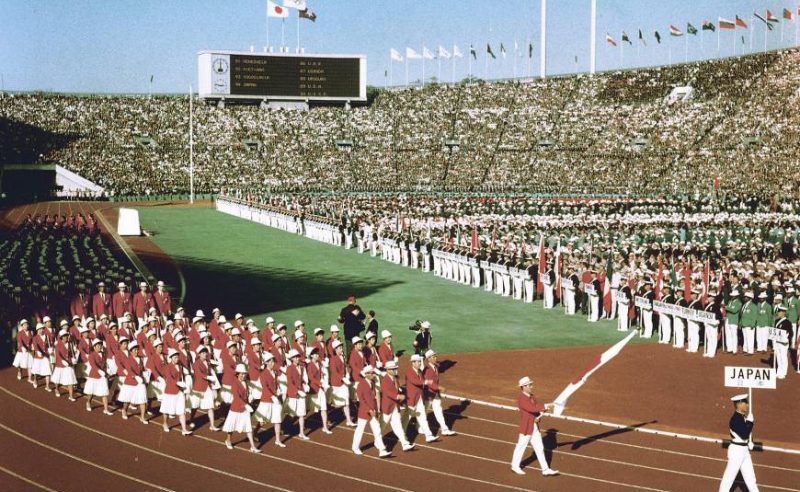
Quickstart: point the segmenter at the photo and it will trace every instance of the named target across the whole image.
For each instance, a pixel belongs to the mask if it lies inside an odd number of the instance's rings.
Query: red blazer
[[[303,379],[302,376],[302,366],[297,366],[290,364],[287,368],[286,372],[287,378],[287,398],[299,398],[298,392],[302,390]]]
[[[116,292],[112,298],[112,310],[113,316],[118,318],[123,316],[124,312],[129,312],[131,309],[131,297],[130,293],[126,292],[124,294],[120,292]]]
[[[60,340],[56,342],[55,351],[55,367],[67,367],[72,366],[72,358],[70,353],[71,351],[68,345]]]
[[[183,381],[183,368],[179,363],[177,367],[169,362],[164,369],[165,387],[164,394],[175,395],[182,390],[177,383]]]
[[[273,355],[275,362],[276,373],[278,371],[284,366],[285,360],[284,352],[282,348],[279,349],[274,346],[272,346],[269,351]]]
[[[39,359],[43,358],[48,357],[47,346],[48,348],[48,343],[46,339],[46,335],[42,336],[34,335],[32,347],[34,358]]]
[[[425,364],[423,372],[423,378],[426,380],[431,380],[432,382],[425,386],[425,391],[424,393],[425,399],[431,399],[436,396],[439,391],[439,377],[438,368],[429,364]]]
[[[77,347],[79,352],[80,360],[85,363],[88,362],[88,357],[92,350],[89,339],[80,338]]]
[[[92,300],[90,296],[85,294],[79,293],[71,300],[70,305],[70,312],[72,316],[88,317],[91,313],[91,308]]]
[[[124,360],[123,367],[125,370],[125,378],[123,384],[125,385],[134,386],[138,384],[134,376],[141,376],[143,371],[139,358],[129,354],[126,356],[118,359]]]
[[[518,405],[520,412],[520,418],[519,433],[523,435],[531,435],[535,424],[535,420],[545,409],[544,405],[538,402],[534,395],[527,396],[524,392],[521,391],[518,398]]]
[[[376,363],[378,362],[378,353],[376,348],[374,347],[365,346],[363,350],[364,359],[366,364],[371,366],[376,367]]]
[[[315,363],[311,362],[306,367],[308,376],[309,386],[312,392],[316,394],[320,391],[322,384],[322,366],[320,362]]]
[[[158,311],[161,315],[167,315],[172,313],[172,302],[170,294],[166,291],[162,292],[157,291],[152,295],[156,307]]]
[[[262,388],[261,402],[271,402],[273,396],[278,396],[277,385],[277,380],[275,374],[269,370],[266,369],[261,373],[260,380]]]
[[[415,406],[423,394],[424,388],[424,378],[422,374],[416,372],[413,367],[409,367],[406,374],[406,401],[409,407]]]
[[[381,410],[383,414],[390,415],[399,404],[399,397],[400,395],[399,386],[396,379],[391,376],[388,373],[381,377]]]
[[[193,367],[194,373],[192,389],[203,394],[208,388],[209,382],[207,378],[211,376],[211,371],[208,362],[205,362],[198,357],[195,361]]]
[[[335,357],[335,350],[333,347],[333,342],[336,340],[331,337],[327,340],[326,345],[328,357],[332,358]]]
[[[354,381],[358,382],[362,380],[361,371],[366,364],[364,354],[356,350],[353,350],[350,355],[349,360],[350,374]]]
[[[30,339],[29,334],[26,329],[26,331],[21,331],[17,333],[17,352],[22,352],[25,350],[30,350]]]
[[[260,351],[249,350],[247,354],[248,366],[248,376],[251,381],[257,381],[259,378],[263,368],[263,359]]]
[[[230,353],[226,350],[222,352],[220,356],[224,370],[223,371],[223,378],[222,385],[232,386],[236,379],[235,367],[242,360],[238,353],[231,357]]]
[[[91,378],[97,379],[101,377],[99,371],[101,370],[106,371],[106,358],[102,353],[92,352],[89,356],[89,373],[88,377]]]
[[[325,360],[328,356],[327,349],[324,341],[315,341],[311,345],[312,348],[316,348],[318,353],[319,353],[320,361]]]
[[[394,360],[395,356],[395,352],[391,344],[387,345],[382,343],[378,349],[378,357],[381,362],[384,366],[389,360]]]
[[[232,391],[233,400],[230,409],[231,412],[243,412],[245,411],[248,398],[248,394],[247,389],[243,383],[236,378],[233,382],[231,391]]]
[[[143,294],[141,291],[132,296],[132,307],[134,315],[139,318],[143,318],[147,316],[150,308],[155,307],[155,303],[153,299],[152,294],[148,292]]]
[[[268,350],[273,346],[272,337],[274,334],[273,330],[265,327],[262,331],[261,336],[262,344],[265,349]]]
[[[331,386],[340,387],[343,383],[343,379],[346,375],[346,368],[343,360],[343,356],[341,357],[334,354],[331,358],[329,364],[330,378],[330,382]]]
[[[356,392],[359,400],[358,417],[360,419],[370,419],[369,411],[371,410],[377,413],[377,403],[372,383],[363,379],[357,384],[357,388]]]

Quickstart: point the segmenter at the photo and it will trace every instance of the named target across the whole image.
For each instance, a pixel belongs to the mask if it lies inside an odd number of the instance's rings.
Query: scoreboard
[[[366,101],[366,57],[362,55],[284,54],[241,52],[201,51],[198,56],[199,97],[213,99],[253,99],[304,101]]]

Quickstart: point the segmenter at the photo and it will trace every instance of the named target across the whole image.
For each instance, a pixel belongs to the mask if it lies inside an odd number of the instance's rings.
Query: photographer
[[[417,320],[415,324],[408,329],[417,332],[413,345],[416,354],[422,355],[431,347],[432,341],[432,337],[430,333],[430,323],[427,321],[421,321]]]

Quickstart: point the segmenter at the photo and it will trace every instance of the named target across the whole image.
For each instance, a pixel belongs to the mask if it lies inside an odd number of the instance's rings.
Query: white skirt
[[[252,426],[249,413],[246,410],[242,412],[229,412],[224,423],[222,430],[227,433],[236,432],[243,433],[252,432]]]
[[[121,387],[118,398],[117,398],[120,402],[129,403],[133,405],[139,405],[147,403],[147,393],[145,385],[143,384],[130,385],[124,384]]]
[[[261,401],[253,414],[253,418],[260,423],[280,424],[282,421],[282,404],[277,403]]]
[[[304,417],[306,414],[306,397],[300,398],[287,398],[285,402],[286,413],[292,416],[300,417]]]
[[[178,416],[182,414],[186,411],[185,400],[185,395],[182,391],[176,394],[162,394],[160,413],[173,416]]]
[[[77,380],[75,372],[72,367],[57,367],[53,372],[51,380],[54,384],[61,385],[73,385],[77,384]]]
[[[25,352],[16,352],[12,365],[20,369],[27,369],[31,367],[29,363],[29,358],[30,354]]]
[[[327,411],[328,407],[327,400],[327,395],[326,391],[321,388],[318,392],[314,394],[309,394],[307,399],[308,401],[308,413],[314,413],[320,411]]]
[[[231,387],[227,385],[222,385],[219,395],[222,402],[226,404],[231,404],[233,401],[233,396],[231,391]]]
[[[107,379],[102,377],[100,378],[93,378],[89,377],[91,378],[87,378],[84,389],[84,394],[89,395],[97,396],[99,397],[108,396],[109,390]]]
[[[209,387],[204,392],[192,391],[189,396],[191,409],[209,410],[214,408],[216,396],[214,390]]]
[[[333,406],[337,408],[341,408],[347,405],[350,398],[349,386],[345,385],[335,387],[331,387],[331,401]]]
[[[44,357],[45,358],[34,358],[33,364],[31,369],[33,374],[39,376],[50,376],[52,373],[52,369],[48,358]]]
[[[257,381],[248,381],[248,385],[250,396],[249,394],[251,400],[254,401],[260,400],[262,392],[262,387],[260,381],[256,380]]]

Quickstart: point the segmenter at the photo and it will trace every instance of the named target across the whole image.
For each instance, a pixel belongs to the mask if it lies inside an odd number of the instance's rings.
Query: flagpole
[[[423,45],[422,60],[422,86],[424,89],[425,81],[425,48]]]
[[[471,69],[472,61],[472,45],[470,48],[470,52],[468,56],[468,74],[469,78],[472,78],[472,67]]]
[[[769,21],[766,21],[764,29],[765,29],[764,36],[764,51],[766,54],[768,43]]]
[[[619,43],[620,49],[620,67],[621,69],[624,65],[624,41],[620,41],[620,45]]]
[[[596,71],[596,36],[597,38],[596,30],[597,0],[591,0],[591,7],[590,22],[591,26],[590,31],[590,74],[594,75]]]
[[[194,170],[193,159],[193,96],[192,98],[193,90],[192,85],[190,85],[189,90],[189,167],[190,189],[190,203],[194,203],[194,179],[193,174]]]
[[[513,68],[513,78],[516,79],[517,77],[517,56],[518,46],[516,38],[514,41]]]
[[[540,76],[543,80],[546,76],[546,27],[547,25],[546,20],[547,0],[541,0],[541,16],[540,39]]]
[[[296,34],[297,40],[296,53],[300,53],[300,17],[299,12],[298,10],[297,23],[297,30]]]
[[[455,82],[455,58],[456,60],[455,54],[455,50],[454,48],[452,55],[452,66],[451,79],[451,83],[454,84]],[[455,48],[455,43],[454,46]]]
[[[281,38],[281,50],[282,52],[285,46],[285,17],[282,18]]]
[[[704,53],[704,30],[705,30],[701,24],[701,53]]]
[[[437,71],[437,82],[441,82],[441,55],[440,52],[438,57],[437,55],[437,62],[438,66]]]
[[[268,51],[270,47],[269,28],[269,11],[267,11],[266,22],[266,29],[267,45]]]
[[[488,51],[485,55],[485,65],[484,78],[488,81],[490,77],[489,78],[488,63],[489,56]]]
[[[410,60],[408,56],[408,52],[406,53],[405,70],[405,86],[408,87],[409,83],[409,75],[408,71],[409,71]]]
[[[390,82],[390,87],[394,86],[393,85],[393,60],[390,52],[390,64],[389,68]]]
[[[755,23],[755,17],[751,15],[750,32],[750,45],[749,50],[752,54],[753,50],[753,42]]]

